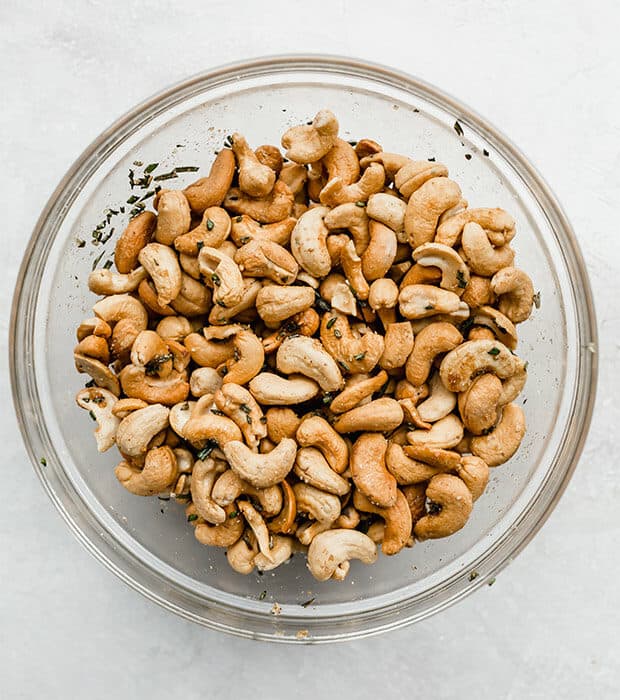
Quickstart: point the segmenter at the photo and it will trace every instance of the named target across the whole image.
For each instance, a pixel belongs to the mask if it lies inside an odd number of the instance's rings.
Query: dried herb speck
[[[337,319],[337,317],[332,317],[327,321],[326,328],[329,329],[336,323]]]
[[[317,598],[313,597],[308,600],[300,604],[302,606],[300,607],[306,608],[310,606],[316,599]]]
[[[213,221],[209,218],[208,218],[206,222],[206,226],[207,230],[212,231],[215,225]]]
[[[488,352],[488,354],[494,357],[498,356],[500,353],[500,349],[496,347],[492,347]]]
[[[192,522],[198,519],[198,515],[196,514],[189,514],[191,515],[187,516],[187,520],[188,522]]]
[[[464,134],[462,127],[459,122],[460,121],[456,120],[453,126],[454,129],[457,134],[462,137]]]

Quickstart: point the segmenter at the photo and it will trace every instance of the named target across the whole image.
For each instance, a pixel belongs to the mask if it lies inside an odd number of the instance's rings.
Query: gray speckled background
[[[304,8],[279,0],[266,4],[186,1],[182,3],[84,0],[33,2],[6,0],[0,5],[0,188],[2,204],[0,278],[0,438],[5,497],[0,513],[0,695],[7,698],[122,697],[210,697],[300,697],[396,697],[400,691],[433,698],[613,698],[620,687],[619,647],[620,611],[618,542],[620,525],[618,462],[614,448],[620,417],[617,369],[620,344],[620,240],[616,231],[620,186],[620,130],[618,126],[620,55],[615,47],[620,10],[611,0],[590,4],[504,0],[375,3],[316,0]],[[24,451],[10,404],[7,359],[9,303],[23,249],[38,213],[68,166],[104,127],[139,100],[193,72],[243,57],[298,50],[356,55],[413,72],[467,102],[502,129],[533,160],[561,200],[577,232],[592,280],[599,314],[601,377],[594,424],[579,468],[555,513],[529,547],[496,581],[452,609],[417,626],[376,638],[338,646],[293,648],[254,643],[217,634],[173,617],[122,585],[75,542],[38,485]]]

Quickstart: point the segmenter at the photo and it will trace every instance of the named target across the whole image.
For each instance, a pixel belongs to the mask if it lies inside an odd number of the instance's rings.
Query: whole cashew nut
[[[277,352],[276,362],[278,371],[287,374],[296,373],[304,375],[318,383],[323,390],[327,392],[339,390],[343,387],[344,381],[338,365],[334,359],[318,340],[304,336],[296,336],[284,340]]]
[[[249,146],[245,138],[239,133],[232,134],[232,149],[237,159],[238,169],[239,188],[246,194],[252,197],[258,198],[265,197],[270,193],[275,183],[276,173],[268,166],[261,163],[254,152]]]
[[[370,196],[379,192],[383,189],[385,182],[385,172],[382,165],[375,163],[371,163],[357,182],[351,184],[347,184],[339,177],[335,177],[329,180],[320,193],[319,199],[322,204],[327,206],[334,207],[349,202],[366,202]]]
[[[257,450],[261,439],[267,436],[267,430],[262,410],[250,392],[239,384],[227,383],[216,391],[214,398],[217,408],[234,421],[240,429],[247,444],[252,450]]]
[[[465,428],[475,435],[480,435],[491,429],[497,423],[500,406],[500,399],[503,389],[501,380],[495,374],[485,373],[475,379],[467,390],[459,394],[458,399],[459,412]]]
[[[349,462],[349,450],[346,442],[323,417],[314,415],[306,418],[298,424],[295,435],[289,437],[295,437],[300,448],[315,447],[320,451],[330,467],[337,474],[344,474]]]
[[[256,488],[241,478],[231,469],[226,469],[217,479],[211,492],[211,497],[216,504],[224,507],[234,502],[242,495],[249,496],[261,505],[261,512],[266,517],[276,516],[281,512],[283,505],[282,492],[279,485],[261,489]]]
[[[119,273],[126,274],[134,270],[138,265],[138,259],[140,251],[151,241],[157,222],[157,217],[151,212],[145,211],[131,219],[126,228],[116,243],[114,259],[116,267]]]
[[[456,470],[457,475],[462,479],[472,494],[473,501],[476,501],[484,492],[488,483],[489,477],[489,467],[481,458],[473,455],[464,455],[459,466]]]
[[[130,457],[139,457],[146,454],[151,440],[159,433],[167,428],[169,423],[169,409],[159,404],[153,404],[141,409],[134,411],[121,421],[117,428],[116,443],[122,453]]]
[[[191,496],[198,515],[205,520],[213,524],[220,524],[225,522],[226,516],[224,509],[214,500],[212,495],[214,484],[219,475],[216,469],[215,461],[211,458],[204,460],[197,460],[194,465],[191,482]]]
[[[360,511],[378,514],[385,521],[385,528],[383,534],[381,549],[385,555],[390,556],[398,553],[408,544],[412,531],[412,518],[407,500],[402,492],[398,488],[396,502],[391,507],[379,507],[358,490],[354,494],[353,499],[354,507]]]
[[[235,254],[234,259],[243,274],[254,277],[265,277],[279,284],[287,285],[293,282],[297,275],[299,268],[295,259],[286,249],[276,243],[266,240],[254,240],[242,246]]]
[[[462,245],[467,264],[473,273],[486,277],[493,275],[501,269],[512,265],[514,258],[514,252],[508,244],[495,248],[491,244],[483,228],[479,224],[471,222],[465,225],[462,236]]]
[[[457,402],[457,394],[450,391],[445,387],[438,372],[434,373],[429,382],[429,394],[428,398],[417,406],[418,414],[421,420],[430,423],[435,422],[443,418],[453,411]]]
[[[493,246],[500,247],[509,243],[515,235],[515,221],[508,213],[499,208],[474,208],[461,211],[440,224],[437,231],[436,242],[452,247],[459,245],[464,227],[468,224],[473,222],[483,228],[489,240]]]
[[[382,370],[377,375],[366,378],[361,381],[354,384],[346,385],[344,390],[335,397],[330,404],[330,409],[332,413],[339,414],[350,410],[361,403],[365,399],[370,398],[372,394],[379,390],[385,385],[388,380],[388,376],[386,372]],[[361,375],[352,375],[356,377]]]
[[[244,329],[239,331],[235,336],[233,342],[233,357],[228,359],[226,363],[227,372],[223,379],[223,384],[233,383],[241,385],[247,383],[259,373],[264,363],[264,349],[262,344],[258,337],[252,332]]]
[[[505,267],[496,272],[491,281],[491,289],[499,298],[499,310],[514,323],[524,322],[531,314],[534,298],[534,288],[530,277],[522,270],[512,267]]]
[[[514,404],[508,404],[503,408],[502,415],[494,431],[487,435],[473,437],[470,442],[470,447],[473,454],[483,459],[490,468],[503,464],[513,456],[518,448],[524,436],[526,426],[524,413],[521,408]]]
[[[302,447],[297,452],[294,467],[294,472],[302,481],[323,491],[337,495],[342,496],[350,491],[350,486],[348,480],[344,479],[340,476],[332,469],[323,455],[319,450],[313,447]]]
[[[247,215],[239,215],[232,220],[231,238],[237,246],[242,246],[254,240],[267,240],[285,247],[289,242],[291,233],[298,219],[292,217],[288,217],[280,221],[269,224],[262,225]]]
[[[339,124],[334,114],[328,108],[318,112],[310,125],[301,125],[292,127],[283,134],[281,141],[282,147],[286,149],[286,157],[294,162],[304,164],[313,163],[323,158],[331,149],[334,145],[338,136]]]
[[[464,433],[463,426],[459,418],[453,414],[448,415],[434,423],[430,430],[415,430],[408,433],[407,438],[412,445],[425,445],[430,447],[449,448],[453,447],[458,444],[463,437]]]
[[[168,190],[160,192],[157,207],[158,214],[154,237],[157,242],[168,246],[172,245],[177,237],[188,232],[191,224],[191,212],[189,204],[182,191]]]
[[[450,314],[458,311],[462,308],[459,296],[455,293],[425,284],[410,284],[401,290],[399,296],[399,307],[402,315],[408,319],[419,319],[440,314]]]
[[[221,205],[234,177],[236,163],[234,155],[229,149],[222,149],[216,157],[208,176],[200,179],[193,183],[183,191],[193,212],[201,214],[210,207]]]
[[[380,433],[364,433],[356,440],[352,448],[350,464],[352,479],[357,489],[375,505],[388,509],[396,503],[397,495],[397,481],[386,468],[385,457],[388,445],[387,441]]]
[[[291,250],[296,260],[305,271],[318,278],[324,277],[331,271],[331,259],[326,243],[328,232],[324,219],[330,209],[318,206],[307,211],[300,216],[291,234],[290,242]]]
[[[246,195],[238,188],[231,188],[225,197],[224,206],[228,211],[238,215],[244,214],[259,222],[268,224],[278,222],[290,216],[293,208],[294,200],[294,195],[285,183],[281,180],[277,180],[269,195],[261,199],[255,199]]]
[[[403,411],[399,403],[393,399],[384,397],[372,401],[367,404],[354,408],[340,415],[333,424],[335,430],[340,433],[367,431],[387,432],[398,428],[402,422],[404,417]]]
[[[231,440],[221,446],[232,469],[243,479],[257,488],[266,488],[282,481],[292,469],[296,454],[296,442],[285,437],[272,451],[266,454],[254,453],[243,443],[238,440]]]
[[[459,186],[454,182],[446,177],[433,177],[413,192],[409,199],[405,215],[405,230],[414,249],[425,243],[433,241],[437,227],[439,217],[447,210],[458,204],[461,198],[461,191]]]
[[[376,221],[390,228],[395,234],[399,243],[407,243],[408,239],[405,234],[404,229],[404,221],[407,205],[401,199],[390,194],[380,192],[370,196],[367,203],[366,212],[367,216]]]
[[[418,333],[415,339],[413,350],[409,356],[406,366],[406,372],[407,380],[415,386],[421,385],[427,381],[434,360],[437,355],[453,350],[463,342],[463,337],[453,324],[442,322],[436,322],[429,325]]]
[[[116,273],[103,267],[92,271],[88,277],[88,284],[89,290],[95,294],[102,295],[123,294],[135,291],[143,280],[147,278],[147,271],[141,266],[126,274]]]
[[[376,366],[384,350],[384,341],[381,336],[373,332],[366,333],[360,337],[355,337],[346,316],[337,312],[324,314],[321,324],[320,336],[323,346],[336,361],[343,371],[353,373],[368,373]]]
[[[330,231],[336,229],[346,229],[350,234],[353,239],[355,245],[355,249],[358,255],[362,255],[366,249],[370,240],[369,223],[369,219],[365,207],[361,207],[354,203],[350,202],[335,207],[328,211],[324,218],[324,224]],[[330,240],[333,236],[328,237],[328,246]],[[332,260],[335,265],[337,261]]]
[[[182,274],[177,256],[170,247],[159,243],[149,243],[141,250],[138,257],[140,263],[151,277],[157,291],[157,301],[161,306],[165,306],[177,298],[181,290]]]
[[[213,286],[213,301],[220,306],[227,308],[233,307],[241,301],[243,290],[243,281],[240,269],[232,259],[218,250],[208,246],[201,249],[198,258],[200,271],[209,285]]]
[[[440,284],[442,288],[455,293],[461,297],[469,282],[470,275],[467,267],[463,260],[453,248],[434,242],[436,243],[425,243],[414,250],[412,256],[418,265],[425,267],[434,267],[440,269],[442,273]]]
[[[270,285],[260,289],[256,298],[256,309],[268,328],[277,328],[282,321],[310,308],[315,303],[315,291],[310,287],[283,287],[276,285]]]
[[[196,402],[191,411],[190,417],[183,427],[183,437],[195,447],[201,449],[210,443],[215,443],[221,450],[230,440],[239,440],[243,437],[240,429],[234,421],[227,417],[212,412],[213,400],[213,395],[205,395]]]
[[[97,423],[97,427],[94,433],[96,440],[97,448],[99,452],[105,452],[114,444],[117,430],[121,421],[113,413],[114,406],[118,401],[117,397],[110,391],[96,387],[82,389],[76,396],[76,403],[82,408],[89,411],[95,419]]]
[[[320,581],[325,581],[331,578],[338,580],[344,580],[349,570],[349,560],[357,559],[369,565],[377,560],[377,549],[375,543],[368,537],[359,531],[344,529],[333,529],[319,534],[313,539],[308,551],[308,567],[313,576]]]
[[[143,496],[151,496],[163,492],[176,480],[178,473],[176,458],[174,453],[170,447],[165,446],[148,450],[143,469],[139,470],[131,466],[126,462],[121,462],[115,469],[115,474],[119,482],[134,495]]]

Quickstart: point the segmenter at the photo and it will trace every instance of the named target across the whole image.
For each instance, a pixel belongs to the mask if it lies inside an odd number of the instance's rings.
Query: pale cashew
[[[392,229],[382,223],[372,220],[369,225],[370,240],[368,245],[362,255],[362,267],[364,278],[370,281],[379,279],[385,276],[393,263],[396,256],[397,248],[397,240],[396,235]]]
[[[473,325],[482,326],[490,329],[498,340],[512,350],[516,349],[517,343],[517,334],[516,329],[512,322],[498,310],[488,306],[484,306],[475,310],[471,318]]]
[[[341,265],[347,279],[348,283],[357,299],[366,300],[369,294],[369,286],[362,270],[362,259],[357,255],[353,241],[349,240],[343,247],[341,253]]]
[[[239,186],[242,191],[252,197],[259,198],[267,196],[271,191],[275,183],[276,175],[272,168],[261,163],[254,152],[249,146],[245,138],[240,133],[234,133],[231,138],[232,145],[232,149],[237,159]]]
[[[195,520],[191,517],[197,515],[195,507],[192,504],[186,508],[186,514],[190,523],[195,526],[195,537],[202,544],[210,546],[229,547],[233,545],[242,537],[245,525],[245,520],[239,513],[236,506],[230,505],[225,508],[226,519],[223,523],[216,525],[209,524],[199,517]]]
[[[442,274],[440,286],[445,289],[461,296],[469,282],[469,271],[463,260],[453,248],[437,243],[427,243],[417,247],[411,255],[416,262],[424,267],[435,267],[441,270]]]
[[[215,481],[219,475],[216,469],[215,461],[211,458],[204,460],[197,460],[194,465],[191,482],[191,496],[198,515],[208,522],[215,524],[220,524],[226,521],[226,515],[224,510],[213,498],[212,494]]]
[[[118,400],[116,396],[108,390],[95,387],[82,389],[76,396],[76,403],[82,408],[86,409],[97,422],[97,427],[94,433],[98,451],[105,452],[114,444],[117,431],[120,421],[113,413],[113,409]]]
[[[126,462],[121,462],[115,469],[115,474],[119,482],[134,495],[143,496],[151,496],[162,492],[171,486],[178,476],[176,457],[170,447],[166,446],[148,450],[143,469],[137,469]]]
[[[201,214],[208,208],[214,206],[220,206],[232,182],[234,176],[236,164],[234,154],[229,149],[222,149],[217,155],[208,176],[200,179],[193,183],[183,190],[192,211]]]
[[[431,324],[419,332],[415,339],[414,347],[407,361],[406,370],[407,380],[416,386],[424,383],[428,378],[435,357],[439,354],[453,350],[463,342],[463,337],[456,327],[449,323],[439,322]]]
[[[359,161],[354,149],[347,141],[337,138],[333,146],[323,158],[322,163],[327,172],[327,180],[337,177],[346,185],[353,183],[359,178],[360,172]]]
[[[331,260],[326,243],[328,231],[324,221],[325,215],[329,212],[328,208],[319,206],[308,210],[298,220],[291,234],[290,243],[292,254],[303,269],[315,277],[324,277],[331,271]]]
[[[371,397],[373,393],[380,390],[384,386],[388,380],[388,376],[386,372],[382,370],[377,375],[363,379],[362,381],[346,385],[344,390],[335,397],[330,404],[330,410],[336,414],[343,413],[353,408],[358,405],[364,400]],[[352,375],[355,377],[360,375]]]
[[[302,447],[297,452],[294,467],[294,472],[302,481],[328,493],[342,496],[349,492],[350,486],[348,481],[337,474],[330,466],[321,451],[313,447]]]
[[[295,258],[283,247],[273,242],[266,240],[254,240],[240,247],[235,254],[234,259],[243,274],[254,277],[265,277],[279,284],[287,285],[293,282],[297,275],[299,268]]]
[[[270,552],[271,560],[262,553],[257,554],[254,560],[254,563],[259,571],[269,571],[278,567],[290,559],[293,553],[293,546],[294,542],[293,538],[279,535],[273,536],[273,543]]]
[[[411,160],[403,165],[395,174],[394,179],[395,186],[406,200],[425,183],[433,178],[447,178],[448,174],[448,170],[446,166],[440,163],[428,161],[415,161]]]
[[[116,436],[116,443],[120,451],[129,457],[140,457],[146,453],[153,438],[159,433],[167,428],[169,423],[169,409],[160,404],[153,404],[141,409],[131,412],[127,417],[123,418],[118,426]]]
[[[127,294],[119,294],[106,297],[97,302],[93,307],[94,314],[108,323],[126,321],[136,328],[136,333],[147,328],[148,317],[147,313],[140,301]]]
[[[320,193],[319,199],[322,204],[332,207],[349,202],[366,202],[371,195],[379,192],[383,189],[385,182],[385,172],[382,165],[375,163],[371,163],[358,181],[352,184],[345,184],[340,177],[335,177],[329,180]]]
[[[88,277],[88,284],[89,290],[95,294],[102,295],[123,294],[135,291],[139,285],[147,276],[147,271],[141,266],[126,274],[117,273],[104,268],[97,269],[91,272]]]
[[[394,430],[400,426],[404,417],[402,408],[396,400],[387,397],[383,397],[372,401],[367,404],[352,409],[338,416],[333,425],[334,429],[340,433],[363,431],[374,431],[381,432]]]
[[[459,296],[455,293],[425,284],[414,284],[404,287],[399,293],[399,307],[402,315],[409,319],[419,319],[438,314],[450,314],[461,310],[461,302]]]
[[[401,154],[392,153],[382,151],[379,147],[379,150],[362,154],[358,153],[360,160],[360,166],[365,169],[369,164],[374,162],[382,164],[385,168],[386,174],[390,180],[393,180],[397,172],[408,163],[412,161],[410,158]],[[360,144],[364,143],[368,144],[371,140],[365,139],[360,142]],[[362,150],[366,150],[365,144]],[[375,148],[371,146],[369,148]]]
[[[266,488],[274,485],[283,480],[293,467],[296,453],[296,442],[285,437],[272,451],[266,454],[254,453],[243,443],[238,440],[231,440],[224,444],[220,444],[232,469],[243,479],[257,488]]]
[[[205,285],[186,274],[182,272],[181,287],[179,295],[172,301],[170,305],[174,311],[187,317],[191,317],[200,316],[208,312],[211,307],[211,291]]]
[[[497,423],[500,406],[499,402],[502,394],[502,381],[494,374],[486,373],[476,378],[467,390],[459,394],[458,399],[459,412],[464,426],[467,430],[475,435],[480,435],[491,429]]]
[[[234,306],[226,308],[222,307],[218,304],[214,305],[209,315],[208,321],[210,324],[217,325],[227,324],[234,317],[249,309],[253,309],[257,301],[257,297],[262,287],[260,281],[250,278],[244,278],[241,293],[241,300]]]
[[[222,385],[222,377],[213,367],[199,367],[193,371],[190,377],[190,392],[194,397],[199,398],[206,394],[215,394]]]
[[[354,203],[350,202],[335,207],[328,211],[324,218],[324,223],[329,230],[342,229],[348,230],[355,244],[355,250],[360,256],[364,252],[368,245],[370,239],[369,224],[369,219],[365,207],[361,207]],[[328,247],[330,240],[336,236],[331,236],[327,239]],[[336,260],[332,259],[334,265],[338,263],[340,258]]]
[[[287,374],[295,373],[304,375],[317,382],[325,392],[336,391],[342,388],[345,382],[335,360],[318,340],[304,336],[296,336],[284,340],[277,352],[276,362],[278,371]]]
[[[497,466],[506,462],[515,454],[524,436],[526,427],[524,414],[521,408],[514,404],[507,404],[503,409],[501,419],[491,434],[473,437],[470,442],[470,447],[473,454],[481,458],[491,467]]]
[[[228,359],[226,363],[227,372],[222,380],[224,384],[232,383],[239,384],[244,384],[248,382],[259,373],[263,365],[264,359],[264,351],[262,343],[254,333],[248,330],[240,330],[235,336],[233,342],[233,357]]]
[[[471,275],[468,284],[461,297],[462,301],[466,302],[472,310],[478,307],[492,304],[496,299],[491,287],[491,279],[477,275]]]
[[[249,389],[258,402],[264,405],[277,406],[297,405],[313,398],[318,394],[320,389],[317,383],[301,375],[291,375],[286,379],[278,375],[267,372],[261,372],[249,382]]]
[[[510,403],[516,399],[521,392],[527,380],[527,370],[525,362],[518,371],[511,377],[504,380],[502,384],[502,392],[498,402],[500,406]]]
[[[270,549],[270,536],[265,522],[263,518],[250,502],[244,501],[239,501],[237,505],[254,534],[260,551],[269,562],[273,564],[273,558]]]
[[[192,332],[192,325],[188,319],[182,316],[176,316],[174,317],[165,317],[161,319],[157,325],[156,330],[157,334],[164,340],[173,340],[181,342]]]
[[[82,321],[78,327],[76,333],[77,339],[79,342],[92,335],[106,339],[110,338],[112,331],[108,323],[100,318],[94,317]]]
[[[257,450],[261,439],[267,436],[267,432],[263,412],[250,392],[239,384],[226,383],[216,391],[214,398],[217,408],[234,421],[241,431],[248,446],[253,449]]]
[[[515,221],[508,213],[499,208],[477,208],[473,209],[466,209],[456,214],[440,224],[437,231],[436,242],[455,248],[459,243],[465,226],[469,223],[474,222],[482,227],[492,245],[498,247],[508,244],[515,235]]]
[[[407,205],[401,199],[390,194],[380,192],[370,196],[367,203],[366,212],[367,216],[376,221],[390,228],[395,234],[399,243],[407,243],[408,239],[404,231],[404,219]]]
[[[292,217],[288,217],[280,221],[269,224],[262,225],[247,215],[239,215],[232,220],[231,238],[237,246],[242,246],[254,240],[266,240],[284,246],[288,245],[291,233],[298,219]]]
[[[430,512],[419,520],[414,527],[414,534],[418,540],[441,538],[455,533],[465,525],[473,508],[473,501],[471,493],[466,485],[459,477],[448,474],[438,474],[431,479],[426,491],[426,496],[431,505]]]
[[[402,492],[398,488],[396,492],[397,496],[394,504],[388,507],[382,507],[375,504],[360,491],[356,490],[353,497],[353,501],[355,508],[363,512],[375,513],[385,521],[385,527],[383,533],[381,549],[384,554],[390,556],[396,554],[404,548],[409,542],[412,530],[412,517],[407,500]]]
[[[148,406],[148,403],[140,399],[128,398],[124,398],[116,401],[111,410],[113,415],[120,419],[124,418],[134,411]]]
[[[398,302],[399,291],[397,285],[393,280],[386,278],[376,280],[371,284],[368,299],[369,304],[372,309],[376,311],[383,324],[384,328],[396,322],[396,306]]]
[[[303,448],[314,447],[320,451],[331,469],[338,474],[342,474],[346,470],[349,460],[349,451],[345,441],[330,425],[325,419],[319,416],[311,416],[304,419],[298,427],[295,435],[298,445]]]
[[[157,291],[157,301],[161,306],[165,306],[175,299],[181,291],[182,273],[176,254],[170,247],[157,243],[149,243],[141,250],[138,257],[140,263],[149,274]]]
[[[438,221],[441,214],[458,203],[461,198],[461,191],[459,185],[445,177],[435,177],[427,181],[414,191],[409,199],[405,215],[405,230],[409,238],[410,244],[415,248],[434,239]]]
[[[296,163],[291,162],[284,165],[283,166],[280,173],[280,178],[289,188],[295,196],[303,194],[304,187],[308,179],[308,172],[304,166]]]
[[[334,145],[338,136],[339,124],[334,114],[329,109],[323,109],[316,114],[311,124],[292,127],[285,132],[281,139],[282,146],[286,151],[285,155],[289,160],[303,164],[313,163],[323,158],[331,149]]]
[[[145,211],[131,219],[125,230],[121,235],[116,243],[114,259],[116,267],[119,273],[124,274],[129,273],[137,267],[139,254],[143,247],[147,245],[151,240],[157,223],[157,217],[151,212]]]
[[[282,492],[278,484],[267,488],[258,489],[239,477],[232,469],[228,469],[220,475],[215,483],[211,492],[211,497],[216,504],[224,507],[234,502],[242,495],[249,496],[259,504],[265,517],[272,517],[281,512],[283,505]]]
[[[269,355],[277,351],[286,338],[294,335],[313,336],[318,329],[320,322],[320,317],[314,309],[310,308],[305,311],[299,313],[290,318],[277,330],[263,337],[262,342],[265,354]]]
[[[355,316],[358,312],[357,305],[357,301],[350,286],[345,282],[338,281],[334,284],[329,286],[323,294],[323,296],[331,305],[334,310],[349,315]],[[341,275],[335,274],[331,274],[328,279],[332,279],[340,278],[344,279]],[[321,289],[324,287],[322,283]]]
[[[141,399],[149,403],[158,403],[170,406],[183,401],[187,399],[190,389],[186,376],[186,372],[173,370],[166,378],[161,379],[156,376],[150,376],[145,369],[130,364],[124,367],[119,374],[120,383],[124,392],[128,397]]]
[[[293,488],[297,504],[297,511],[308,515],[319,523],[331,525],[339,517],[341,510],[341,503],[339,498],[332,494],[327,493],[308,484],[300,482],[294,485]]]
[[[455,414],[449,414],[433,424],[430,430],[415,430],[408,433],[407,438],[412,445],[423,445],[431,447],[450,448],[458,444],[463,437],[464,433],[462,423]]]
[[[212,412],[213,400],[213,395],[203,395],[192,408],[190,417],[183,427],[183,437],[200,450],[208,444],[216,444],[221,450],[230,440],[238,440],[242,439],[242,433],[236,423],[229,418]]]
[[[491,289],[499,298],[499,310],[514,323],[524,322],[530,316],[534,300],[534,288],[530,277],[522,270],[512,267],[505,267],[496,272],[491,281]]]
[[[243,281],[240,269],[232,259],[215,248],[209,247],[203,247],[200,251],[198,258],[201,273],[209,285],[213,287],[213,299],[216,304],[225,308],[233,307],[241,301],[244,289]]]
[[[74,358],[76,370],[80,373],[86,373],[94,380],[98,387],[105,389],[118,396],[120,393],[120,387],[118,378],[107,365],[96,359],[79,353],[74,353]]]
[[[457,402],[457,394],[449,391],[444,385],[438,371],[431,378],[429,382],[429,397],[417,406],[418,414],[421,420],[430,423],[435,422],[443,418],[453,411]],[[465,421],[463,421],[466,427]]]
[[[270,285],[260,289],[256,298],[256,309],[268,328],[277,328],[282,321],[310,308],[315,303],[315,291],[310,287],[283,287],[276,285]]]
[[[238,573],[246,575],[250,574],[255,569],[255,565],[254,561],[259,552],[255,537],[251,530],[246,530],[241,538],[231,546],[227,547],[226,554],[227,561],[231,568]]]
[[[466,390],[477,376],[486,372],[490,372],[495,374],[503,380],[522,371],[524,365],[523,361],[511,353],[509,349],[498,341],[488,340],[474,340],[465,342],[447,354],[441,362],[440,371],[441,378],[444,384],[449,391],[462,392]]]
[[[281,180],[277,180],[269,195],[261,199],[255,199],[242,193],[239,188],[231,188],[225,197],[224,206],[228,211],[238,215],[244,214],[261,223],[275,223],[290,216],[293,208],[294,200],[294,195],[285,183]]]
[[[172,245],[177,237],[188,232],[191,224],[191,211],[187,200],[182,191],[167,190],[160,192],[157,205],[158,217],[154,237],[157,242],[168,246]]]
[[[387,324],[384,339],[385,349],[379,361],[379,366],[384,369],[390,371],[404,366],[412,352],[414,348],[414,336],[410,321],[396,323]]]
[[[471,272],[483,276],[488,277],[494,274],[502,268],[511,266],[514,260],[514,252],[508,244],[495,248],[491,244],[483,228],[478,223],[469,223],[464,226],[462,237],[462,245],[465,258]]]
[[[426,482],[434,476],[440,473],[451,470],[444,467],[434,467],[423,462],[409,457],[405,452],[403,446],[394,442],[390,441],[386,454],[386,465],[389,472],[396,480],[399,485],[408,485],[422,483]]]
[[[319,534],[313,539],[308,551],[308,567],[313,576],[320,581],[325,581],[331,578],[338,580],[344,580],[349,570],[349,559],[358,559],[367,564],[375,563],[377,556],[377,547],[371,539],[359,531],[344,529],[334,529]]]
[[[387,440],[379,433],[364,433],[356,440],[352,447],[350,464],[352,479],[357,489],[374,504],[386,508],[393,506],[397,498],[397,484],[395,479],[386,468],[385,457],[388,444]]]
[[[184,427],[190,418],[192,409],[195,405],[196,401],[184,401],[178,403],[171,407],[169,417],[170,426],[175,433],[181,437],[184,437]]]
[[[211,206],[204,211],[200,224],[187,233],[177,237],[174,242],[174,246],[180,254],[196,258],[203,247],[221,248],[231,231],[231,219],[226,210],[218,206]]]
[[[338,312],[324,314],[321,324],[320,336],[322,344],[329,354],[335,359],[342,370],[352,373],[368,373],[375,367],[384,351],[384,341],[381,336],[373,332],[368,332],[360,337],[355,337],[351,328],[347,317]]]
[[[484,492],[488,483],[489,477],[489,466],[480,458],[473,455],[467,455],[462,458],[460,466],[456,470],[457,475],[462,479],[472,494],[473,501],[476,501]]]

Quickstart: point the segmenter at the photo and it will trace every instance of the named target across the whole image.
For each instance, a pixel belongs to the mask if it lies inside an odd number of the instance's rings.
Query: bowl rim
[[[233,62],[201,72],[167,87],[138,104],[116,120],[93,141],[72,164],[50,196],[35,225],[23,257],[14,291],[9,332],[9,361],[13,401],[19,426],[27,452],[44,489],[77,539],[90,553],[130,586],[151,600],[187,619],[239,636],[271,641],[313,643],[365,637],[421,620],[468,595],[497,575],[532,539],[550,515],[567,486],[579,460],[588,433],[595,401],[598,369],[596,317],[591,289],[583,257],[573,230],[553,192],[531,163],[505,136],[474,110],[423,80],[402,71],[361,59],[319,54],[282,54]],[[355,615],[359,626],[343,631],[334,630],[331,622],[341,622],[341,616],[318,619],[318,624],[329,628],[307,636],[295,634],[302,627],[313,627],[311,618],[288,616],[265,628],[264,616],[210,601],[199,615],[182,606],[185,599],[174,600],[154,591],[151,582],[162,577],[106,537],[94,538],[79,520],[79,515],[64,502],[54,488],[37,454],[55,454],[52,445],[45,442],[45,422],[37,420],[37,386],[26,370],[29,353],[27,330],[34,320],[21,312],[23,304],[31,312],[37,296],[47,247],[53,240],[53,231],[44,236],[46,225],[54,215],[60,215],[71,193],[71,186],[90,161],[119,141],[118,134],[128,137],[127,129],[133,124],[135,128],[162,103],[176,95],[183,96],[193,87],[233,78],[237,74],[247,76],[284,73],[291,70],[353,75],[407,89],[422,91],[426,99],[459,115],[458,120],[470,124],[521,172],[528,176],[528,184],[547,215],[551,214],[564,239],[566,264],[581,293],[574,300],[578,319],[579,352],[576,367],[576,388],[567,425],[580,428],[572,431],[573,442],[562,477],[552,493],[547,493],[546,507],[508,547],[503,536],[481,555],[478,577],[461,590],[454,590],[442,600],[417,613],[402,609],[407,604],[412,605],[416,600],[407,598],[395,604],[400,609],[374,609]],[[520,521],[529,515],[548,483],[546,478],[520,515]],[[26,418],[34,418],[39,445],[51,448],[44,452],[35,449]],[[129,573],[123,565],[129,559],[135,570]],[[248,629],[251,617],[260,629]],[[35,401],[34,406],[24,399],[35,397]],[[557,452],[566,451],[563,444]]]

